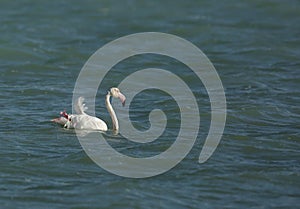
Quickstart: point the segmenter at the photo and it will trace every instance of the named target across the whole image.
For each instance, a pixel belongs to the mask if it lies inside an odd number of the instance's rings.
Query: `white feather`
[[[89,108],[87,107],[86,107],[84,103],[82,102],[84,102],[84,98],[83,97],[79,97],[77,101],[77,103],[74,107],[75,110],[77,114],[86,114],[85,111]]]

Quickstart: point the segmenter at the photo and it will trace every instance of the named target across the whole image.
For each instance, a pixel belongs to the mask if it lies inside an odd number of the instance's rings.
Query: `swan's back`
[[[107,131],[108,129],[108,128],[105,122],[102,120],[96,117],[91,116],[86,114],[81,114],[77,115],[71,115],[71,117],[70,117],[73,128],[78,129],[92,130],[96,130]]]

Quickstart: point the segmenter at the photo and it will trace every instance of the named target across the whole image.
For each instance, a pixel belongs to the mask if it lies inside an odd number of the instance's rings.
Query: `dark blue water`
[[[110,1],[5,1],[0,2],[0,103],[1,107],[0,146],[0,198],[1,208],[297,208],[299,204],[300,188],[299,176],[300,172],[299,152],[300,95],[299,91],[300,45],[300,3],[296,1],[198,1],[126,1],[122,2]],[[201,104],[201,125],[196,144],[186,158],[173,169],[162,175],[145,179],[131,179],[115,176],[97,166],[84,152],[73,130],[65,130],[49,122],[63,110],[71,111],[73,90],[76,79],[83,65],[94,52],[108,42],[125,35],[149,31],[170,33],[191,41],[206,54],[215,66],[223,83],[227,101],[227,121],[222,140],[212,157],[204,164],[198,164],[198,157],[209,128],[209,100],[205,88],[194,89]],[[134,62],[128,62],[120,66],[120,72],[133,69],[136,63],[139,67],[156,65],[180,67],[163,57],[146,57]],[[104,104],[104,96],[115,80],[110,76],[98,91],[96,111],[111,126],[110,119]],[[143,129],[147,129],[149,125],[143,113],[149,110],[144,102],[136,101],[133,121]],[[124,153],[135,155],[144,151],[121,141],[119,137],[108,133],[108,140]],[[170,118],[171,123],[166,142],[160,142],[149,148],[155,153],[167,148],[177,127],[178,117]],[[152,102],[155,97],[158,101],[165,96],[154,92],[145,102]],[[165,107],[169,104],[167,99],[158,104]],[[190,74],[181,74],[188,79]],[[171,104],[170,117],[173,110]]]

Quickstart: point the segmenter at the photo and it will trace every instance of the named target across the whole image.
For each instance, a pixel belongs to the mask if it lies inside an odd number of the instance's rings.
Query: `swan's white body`
[[[64,128],[66,128],[71,129],[69,128],[88,130],[94,130],[107,131],[108,129],[108,128],[105,122],[102,120],[96,117],[91,116],[86,114],[71,114],[70,116],[69,114],[69,119],[64,126]]]
[[[108,129],[107,124],[102,120],[96,117],[86,114],[85,111],[87,108],[83,102],[84,102],[84,98],[83,97],[79,97],[76,105],[75,106],[75,110],[77,114],[67,114],[65,111],[60,113],[60,117],[52,120],[54,122],[63,125],[64,129],[65,128],[71,129],[70,128],[85,130],[94,130],[107,131]],[[119,129],[118,121],[115,113],[110,102],[110,97],[119,98],[124,106],[125,102],[126,99],[125,96],[120,92],[118,88],[111,88],[107,95],[106,96],[106,106],[109,113],[111,117],[113,126],[112,130],[114,131],[118,131]]]

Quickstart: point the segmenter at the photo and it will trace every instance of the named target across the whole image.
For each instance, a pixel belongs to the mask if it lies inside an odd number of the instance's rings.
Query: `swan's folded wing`
[[[76,104],[75,104],[74,108],[77,114],[85,114],[85,111],[88,109],[83,102],[84,102],[84,98],[83,97],[79,97]]]

